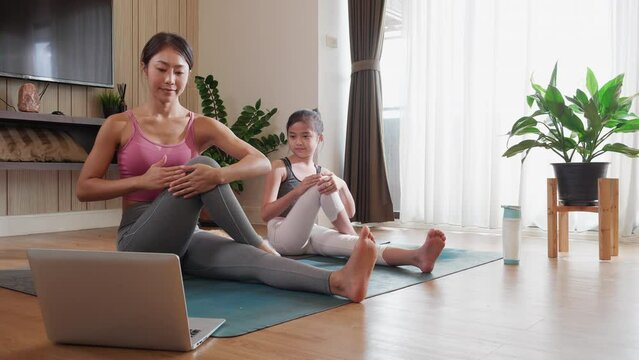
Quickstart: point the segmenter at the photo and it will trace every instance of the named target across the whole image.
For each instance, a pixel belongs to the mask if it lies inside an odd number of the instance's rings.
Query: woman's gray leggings
[[[251,282],[259,282],[279,288],[330,294],[329,279],[330,272],[290,259],[269,254],[255,247],[260,245],[263,240],[254,230],[228,184],[224,184],[190,199],[174,196],[165,189],[153,202],[136,205],[125,209],[118,232],[117,250],[123,251],[174,253],[180,257],[183,271],[188,274],[217,279]],[[205,206],[211,217],[233,240],[200,230],[196,226],[201,207]],[[191,160],[188,164],[204,164],[214,167],[220,167],[215,161],[207,157],[199,156]]]

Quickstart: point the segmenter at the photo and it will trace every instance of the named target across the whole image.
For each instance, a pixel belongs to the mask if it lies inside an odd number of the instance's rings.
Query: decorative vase
[[[33,112],[38,113],[40,106],[40,101],[36,85],[29,83],[25,83],[19,88],[18,97],[18,107],[19,111],[24,112]]]

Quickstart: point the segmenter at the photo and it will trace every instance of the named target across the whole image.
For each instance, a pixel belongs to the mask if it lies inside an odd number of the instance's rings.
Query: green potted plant
[[[110,90],[108,90],[98,95],[98,99],[101,105],[103,113],[105,118],[109,117],[109,116],[120,112],[122,100],[120,96],[116,93]]]
[[[238,118],[230,127],[227,120],[227,115],[223,101],[220,96],[218,86],[218,82],[211,74],[205,77],[199,76],[195,76],[195,83],[201,98],[202,111],[204,115],[216,119],[231,129],[236,136],[259,150],[266,155],[277,150],[279,147],[287,142],[285,134],[281,131],[279,135],[272,134],[262,135],[264,128],[270,125],[269,121],[273,115],[277,112],[277,107],[270,110],[261,110],[261,99],[258,99],[254,105],[248,105],[244,106]],[[222,166],[228,166],[238,161],[217,147],[212,147],[203,152],[203,155],[208,156],[215,160]],[[243,192],[243,181],[235,181],[230,184],[232,189],[237,192]]]
[[[610,143],[605,141],[614,133],[631,133],[639,130],[639,117],[630,111],[633,98],[639,94],[627,97],[621,96],[624,74],[618,75],[600,87],[592,70],[588,68],[586,76],[586,92],[577,88],[574,97],[564,96],[556,86],[557,70],[556,63],[548,86],[544,88],[530,80],[535,93],[526,97],[530,108],[535,107],[535,111],[530,115],[519,118],[513,125],[509,133],[509,140],[515,136],[528,136],[528,138],[508,148],[502,156],[510,157],[523,152],[522,163],[532,148],[545,148],[560,156],[564,162],[552,164],[558,181],[559,198],[566,205],[591,205],[597,202],[597,179],[605,176],[609,162],[592,162],[595,158],[607,152],[616,152],[632,157],[639,157],[639,150],[622,143]],[[581,162],[572,162],[575,154],[581,156]]]

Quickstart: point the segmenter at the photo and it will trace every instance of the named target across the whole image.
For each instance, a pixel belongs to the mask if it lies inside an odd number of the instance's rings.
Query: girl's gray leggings
[[[165,189],[153,202],[136,205],[125,209],[118,232],[117,250],[123,251],[174,253],[180,257],[183,271],[188,274],[217,279],[250,282],[259,282],[279,288],[330,294],[329,279],[330,272],[290,259],[269,254],[255,247],[261,244],[263,240],[253,229],[229,185],[224,184],[190,199],[174,196]],[[233,240],[200,230],[196,227],[198,216],[204,205],[214,221],[231,236]],[[188,164],[206,164],[213,167],[220,167],[215,161],[207,157],[199,156],[191,160]]]

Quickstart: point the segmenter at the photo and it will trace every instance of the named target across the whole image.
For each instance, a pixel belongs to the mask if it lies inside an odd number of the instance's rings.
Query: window
[[[389,188],[395,213],[399,212],[401,202],[399,156],[399,125],[402,96],[405,58],[405,42],[402,36],[402,4],[400,0],[390,0],[386,5],[384,23],[384,42],[380,64],[381,68],[383,107],[383,120],[382,125],[384,154]]]

